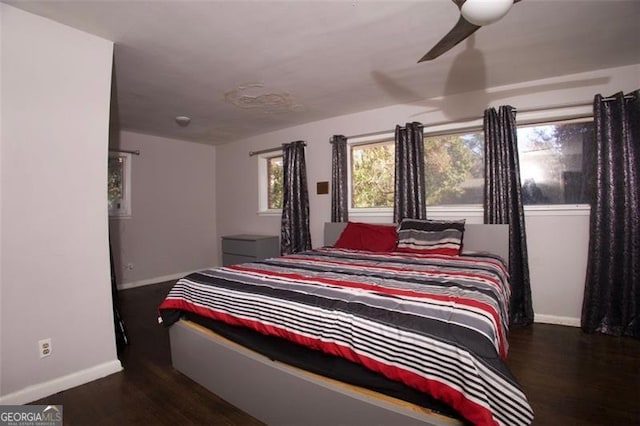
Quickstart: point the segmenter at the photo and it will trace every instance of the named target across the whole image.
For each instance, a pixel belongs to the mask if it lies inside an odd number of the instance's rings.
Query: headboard
[[[509,259],[509,225],[505,224],[465,224],[465,229],[463,241],[463,253],[471,251],[485,251],[496,254],[502,257],[508,265]],[[346,222],[326,222],[324,229],[324,246],[331,246],[336,242],[346,225]],[[384,224],[388,226],[393,224]]]

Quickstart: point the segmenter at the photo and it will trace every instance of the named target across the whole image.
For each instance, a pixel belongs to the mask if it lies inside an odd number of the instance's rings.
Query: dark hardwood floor
[[[262,423],[219,398],[172,368],[171,364],[168,333],[157,321],[157,307],[165,297],[173,282],[169,282],[126,290],[119,292],[121,314],[125,322],[130,343],[118,354],[125,370],[107,377],[48,397],[33,403],[38,404],[63,404],[64,425],[221,425],[262,425]]]
[[[602,335],[591,335],[583,333],[579,328],[542,324],[535,324],[530,327],[510,330],[510,350],[507,363],[524,390],[534,410],[536,425],[600,425],[605,426],[640,425],[640,340]]]
[[[64,404],[64,423],[69,425],[257,425],[261,423],[222,400],[171,368],[167,330],[157,324],[157,307],[168,291],[172,283],[163,283],[120,292],[121,311],[127,327],[131,344],[120,353],[124,371],[34,402],[38,404]],[[586,335],[577,328],[540,324],[530,327],[511,330],[508,365],[524,389],[535,412],[535,425],[640,425],[640,340],[597,335]]]

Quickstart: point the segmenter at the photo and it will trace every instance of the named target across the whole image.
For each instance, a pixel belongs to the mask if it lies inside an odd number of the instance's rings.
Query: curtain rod
[[[249,152],[249,156],[253,156],[263,154],[277,151],[282,150],[282,146],[278,147],[275,147],[273,148],[256,151],[251,151]],[[307,146],[306,142],[302,144],[304,145],[302,146]],[[281,145],[285,145],[287,144],[283,144]]]
[[[109,148],[109,151],[116,152],[128,153],[136,155],[140,155],[140,151],[138,150],[129,150],[115,149]]]
[[[517,110],[519,109],[514,108],[514,112],[525,113],[539,112],[549,110],[570,108],[585,107],[592,106],[593,102],[580,101],[578,102],[554,106],[541,107]],[[392,133],[396,130],[391,128],[391,130],[381,131],[348,136],[347,139],[372,137]],[[428,127],[433,127],[454,123],[454,121],[440,121],[442,122],[430,123],[429,122]],[[463,123],[482,119],[484,117],[467,117],[456,121]],[[607,102],[618,99],[613,96],[611,97],[603,98],[602,101]],[[631,95],[624,95],[624,99],[634,99],[635,95],[629,94]],[[423,127],[427,127],[427,126],[421,123]],[[400,127],[404,129],[404,126]]]
[[[614,96],[610,97],[607,97],[602,99],[602,101],[612,101],[618,99]],[[635,99],[635,97],[633,94],[629,94],[622,97],[625,99]]]
[[[593,102],[587,103],[589,102],[577,102],[575,103],[555,106],[553,107],[542,107],[520,110],[514,107],[514,111],[523,113],[536,112],[555,109],[571,108],[580,107],[585,107],[592,106]],[[603,102],[608,102],[612,101],[617,100],[617,97],[614,96],[610,97],[601,98]],[[631,95],[624,95],[624,99],[634,99],[636,96],[629,94]]]

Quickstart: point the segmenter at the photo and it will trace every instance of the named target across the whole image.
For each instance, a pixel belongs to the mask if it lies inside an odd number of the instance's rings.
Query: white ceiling
[[[97,1],[2,1],[115,42],[115,76],[118,118],[121,128],[157,135],[212,144],[218,144],[347,113],[561,75],[640,63],[640,1],[525,0],[515,5],[503,20],[481,29],[474,36],[434,61],[417,64],[417,60],[446,34],[458,19],[459,11],[451,0],[407,1]],[[180,114],[192,117],[189,127],[179,127],[173,119]]]

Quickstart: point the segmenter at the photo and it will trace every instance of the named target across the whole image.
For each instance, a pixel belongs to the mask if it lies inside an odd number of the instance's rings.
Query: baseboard
[[[576,327],[580,327],[581,323],[580,318],[566,317],[550,315],[535,314],[534,319],[534,323],[542,323],[560,325]]]
[[[154,284],[170,281],[176,280],[181,278],[194,272],[200,271],[208,268],[201,268],[199,269],[185,272],[162,276],[147,279],[143,280],[125,283],[119,284],[117,286],[118,290],[123,290]]]
[[[0,405],[20,405],[29,403],[68,389],[99,379],[118,372],[123,369],[119,360],[114,360],[87,369],[76,372],[45,382],[29,386],[21,390],[0,397]]]

